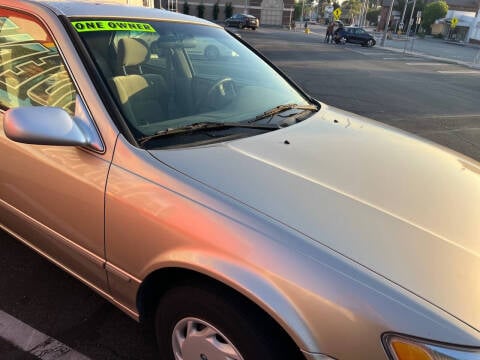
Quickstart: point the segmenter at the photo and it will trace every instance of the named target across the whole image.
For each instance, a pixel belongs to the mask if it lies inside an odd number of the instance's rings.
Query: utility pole
[[[383,48],[387,36],[388,28],[390,21],[393,9],[394,4],[394,0],[392,0],[389,10],[385,26],[383,35],[381,41],[381,45]]]
[[[407,30],[407,37],[409,36],[412,23],[412,19],[416,4],[416,0],[414,0],[413,5],[412,11],[411,11],[408,25]]]
[[[305,20],[304,19],[304,6],[305,0],[302,0],[301,15],[301,21]]]
[[[405,0],[405,4],[403,10],[401,19],[400,24],[400,25],[402,29],[402,31],[403,31],[405,27],[404,24],[404,19],[407,7],[410,2],[411,1]],[[397,32],[398,30],[398,25],[397,27]]]

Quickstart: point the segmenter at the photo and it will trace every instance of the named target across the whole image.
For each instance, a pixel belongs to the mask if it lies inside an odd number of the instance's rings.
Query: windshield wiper
[[[285,104],[277,106],[257,116],[253,119],[248,121],[248,123],[252,123],[269,117],[273,117],[275,115],[284,111],[294,109],[305,110],[309,110],[316,111],[320,108],[316,105],[301,105],[295,104],[291,103],[293,104]]]
[[[143,145],[149,141],[161,137],[187,133],[202,130],[218,130],[230,128],[242,128],[265,129],[270,130],[279,129],[278,125],[251,124],[243,122],[239,123],[231,122],[233,123],[217,122],[199,122],[176,128],[170,128],[160,131],[156,133],[139,139],[140,145]]]

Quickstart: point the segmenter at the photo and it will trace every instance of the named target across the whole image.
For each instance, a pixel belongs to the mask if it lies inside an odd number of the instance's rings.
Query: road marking
[[[406,60],[405,57],[406,56],[396,56],[398,57],[383,58],[383,60]],[[414,61],[422,61],[422,59],[413,59],[410,57],[411,58],[407,60]]]
[[[390,55],[390,53],[379,50],[374,49],[370,51],[362,51],[349,48],[344,48],[352,52],[360,54],[366,56],[374,57],[375,56],[380,56],[378,57],[384,56],[383,59],[386,60],[405,60],[406,56],[399,54],[398,56],[394,57],[385,57],[386,55]],[[417,61],[422,61],[422,59],[417,60],[410,55],[409,56],[411,59],[408,60],[415,62],[415,65]]]
[[[6,313],[0,310],[0,337],[24,351],[29,353],[42,360],[90,360],[89,358],[77,352],[66,345],[51,337],[38,331],[26,324]]]
[[[448,71],[448,70],[446,71],[437,71],[438,73],[449,74],[480,74],[480,71],[476,70],[452,70]]]
[[[425,62],[408,62],[410,63],[406,63],[406,65],[415,66],[439,66],[448,65],[443,63]]]
[[[366,56],[384,56],[388,54],[389,53],[374,50],[366,52],[367,51],[362,51],[353,49],[346,47],[344,48],[352,52],[360,54]]]
[[[421,118],[429,118],[427,119],[436,118],[447,118],[445,119],[452,118],[473,118],[480,117],[480,114],[454,114],[450,115],[446,114],[428,114],[426,115],[422,115]]]

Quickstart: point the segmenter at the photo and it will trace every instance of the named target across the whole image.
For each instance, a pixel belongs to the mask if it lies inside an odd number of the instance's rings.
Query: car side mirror
[[[22,143],[43,145],[66,146],[83,146],[99,152],[103,152],[103,145],[93,124],[91,121],[87,121],[85,109],[81,106],[81,102],[77,97],[77,108],[76,115],[72,117],[64,110],[60,108],[40,106],[12,108],[5,112],[3,125],[6,136],[11,140]]]

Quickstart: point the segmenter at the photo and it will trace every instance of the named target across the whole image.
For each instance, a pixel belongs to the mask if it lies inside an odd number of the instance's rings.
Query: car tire
[[[238,23],[238,27],[239,29],[243,29],[244,27],[245,26],[241,23]]]
[[[373,47],[376,43],[377,42],[373,39],[369,39],[366,44],[367,47]]]
[[[253,27],[250,29],[255,30],[256,30],[256,27]]]
[[[261,310],[251,304],[241,296],[218,286],[213,286],[208,283],[201,285],[196,282],[192,284],[186,284],[175,287],[169,290],[161,297],[155,317],[156,335],[162,359],[175,360],[191,360],[221,358],[227,358],[227,354],[233,354],[232,359],[255,360],[301,359],[299,351],[285,344],[292,344],[289,338],[277,329]]]
[[[345,45],[347,42],[347,38],[345,36],[341,36],[338,41],[338,43],[341,43],[339,44]]]
[[[213,45],[209,45],[205,48],[204,52],[204,56],[208,59],[210,60],[214,60],[218,59],[219,55],[220,55],[219,51],[217,47]]]

